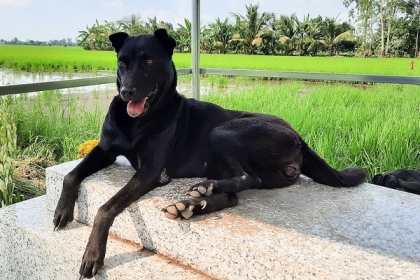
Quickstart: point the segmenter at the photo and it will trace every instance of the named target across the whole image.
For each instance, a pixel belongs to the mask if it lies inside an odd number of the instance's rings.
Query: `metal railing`
[[[116,75],[110,75],[108,76],[103,76],[90,78],[76,79],[57,81],[46,82],[12,85],[0,86],[0,96],[7,95],[24,93],[51,90],[77,87],[97,85],[105,84],[116,83]],[[178,75],[187,74],[191,74],[191,69],[187,68],[183,69],[177,69]]]
[[[420,77],[402,76],[387,76],[377,75],[355,74],[338,74],[332,73],[310,72],[294,72],[280,71],[258,70],[242,70],[228,69],[206,68],[201,68],[200,74],[217,75],[240,76],[248,76],[272,78],[297,79],[302,80],[329,81],[357,82],[370,83],[379,83],[402,84],[407,84],[420,85]]]
[[[271,78],[296,79],[303,80],[326,81],[360,82],[365,83],[379,83],[402,84],[420,85],[420,77],[404,76],[391,76],[373,75],[351,74],[319,73],[321,72],[294,72],[278,71],[256,70],[223,69],[211,68],[200,68],[200,74],[205,75],[247,76]],[[0,86],[0,96],[5,95],[60,89],[96,85],[114,83],[116,82],[116,75],[105,76],[89,78],[67,80],[13,85]],[[177,75],[192,74],[192,69],[188,68],[177,69]]]

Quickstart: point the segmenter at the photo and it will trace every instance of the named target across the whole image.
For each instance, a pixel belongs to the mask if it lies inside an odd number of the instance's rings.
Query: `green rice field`
[[[420,76],[420,59],[398,58],[389,59],[371,58],[320,57],[308,57],[245,55],[229,54],[225,55],[213,54],[202,54],[199,61],[202,68],[246,69],[259,70],[273,70],[307,72],[323,72],[357,74],[399,75],[404,76]],[[9,68],[34,72],[52,72],[56,71],[69,73],[76,72],[96,72],[100,70],[116,70],[116,54],[111,51],[88,51],[75,47],[19,46],[12,46],[2,45],[0,49],[0,68]],[[175,53],[173,59],[177,68],[191,68],[191,54]],[[411,61],[415,62],[415,68],[411,70]]]

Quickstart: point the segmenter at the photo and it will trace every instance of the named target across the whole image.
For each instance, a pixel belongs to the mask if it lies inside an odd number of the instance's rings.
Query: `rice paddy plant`
[[[63,95],[58,91],[44,91],[36,96],[28,98],[15,98],[13,105],[17,128],[18,140],[18,146],[20,150],[39,148],[37,144],[41,143],[45,152],[54,155],[54,160],[58,162],[63,162],[75,159],[77,154],[77,146],[89,139],[94,139],[98,138],[106,109],[99,106],[89,107],[82,105],[87,104],[91,106],[91,102],[85,100],[81,100],[71,94]]]
[[[229,78],[226,76],[221,76],[217,75],[216,83],[218,87],[223,88],[227,87],[229,83]]]
[[[420,76],[420,60],[408,58],[394,58],[390,59],[370,58],[323,57],[277,56],[226,54],[201,54],[200,59],[201,67],[206,68],[244,69],[312,72],[320,72],[362,74]],[[117,66],[115,52],[111,51],[86,51],[80,48],[75,47],[15,46],[2,45],[0,49],[0,67],[36,72],[51,71],[68,72],[95,72],[106,70],[115,71]],[[181,53],[175,53],[173,59],[177,68],[191,68],[191,54]],[[411,69],[411,61],[414,61],[414,69]]]
[[[351,166],[358,166],[368,170],[370,179],[375,174],[392,171],[398,169],[420,169],[420,99],[417,86],[389,85],[378,85],[367,88],[360,88],[343,85],[321,85],[313,86],[298,82],[289,82],[280,86],[269,83],[256,85],[251,89],[245,89],[229,94],[212,94],[204,98],[208,101],[214,102],[226,108],[259,112],[277,115],[288,121],[302,136],[305,141],[321,156],[336,169],[341,169]]]
[[[21,201],[24,197],[16,193],[15,184],[13,178],[15,157],[16,151],[16,145],[17,139],[15,122],[10,108],[11,98],[10,97],[1,100],[0,107],[0,208],[7,205]]]
[[[184,83],[191,82],[191,78],[192,76],[191,74],[188,74],[184,75],[179,75],[177,76],[178,82],[179,83]]]
[[[94,72],[100,70],[116,70],[115,52],[97,51],[84,51],[83,49],[75,47],[52,47],[30,46],[1,46],[0,57],[0,67],[9,68],[16,70],[22,70],[32,72],[44,72],[42,71],[53,72],[72,73],[76,71],[79,72]]]
[[[215,75],[210,75],[208,76],[209,84],[212,86],[214,86],[216,83],[217,76]]]

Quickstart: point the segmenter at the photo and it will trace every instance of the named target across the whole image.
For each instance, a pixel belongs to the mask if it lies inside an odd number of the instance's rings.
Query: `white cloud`
[[[113,1],[107,1],[102,3],[102,5],[106,8],[112,9],[116,9],[119,10],[124,8],[125,6],[123,2],[124,1],[119,0],[115,0]]]
[[[140,13],[142,20],[147,21],[148,18],[152,18],[156,17],[158,21],[162,21],[169,22],[174,24],[174,28],[178,28],[178,23],[184,25],[184,18],[191,20],[191,15],[192,11],[191,0],[178,0],[176,4],[172,6],[168,7],[164,9],[160,8],[153,8],[141,9]],[[173,8],[176,7],[176,9]]]
[[[29,6],[29,4],[35,1],[36,0],[0,0],[0,7],[6,7],[21,8]]]

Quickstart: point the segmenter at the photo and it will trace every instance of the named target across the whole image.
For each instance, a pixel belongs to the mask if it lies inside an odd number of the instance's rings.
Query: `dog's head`
[[[150,34],[135,36],[130,36],[123,32],[116,33],[108,36],[117,54],[118,61],[117,82],[118,90],[123,101],[127,102],[127,113],[132,117],[138,117],[143,115],[154,107],[154,104],[158,105],[159,99],[163,99],[168,92],[176,90],[174,89],[176,81],[176,72],[172,60],[172,55],[176,44],[174,39],[169,35],[165,29],[157,29],[154,34]]]

